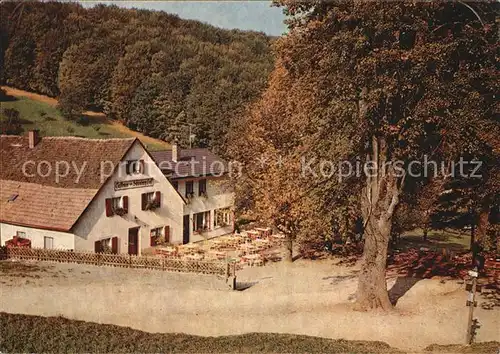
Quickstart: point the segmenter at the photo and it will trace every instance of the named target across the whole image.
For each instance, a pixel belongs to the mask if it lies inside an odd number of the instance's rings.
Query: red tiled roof
[[[0,221],[14,224],[61,231],[69,231],[98,191],[94,189],[59,188],[31,183],[14,181],[0,180]]]
[[[112,172],[112,166],[117,166],[135,141],[135,138],[121,139],[89,139],[73,137],[43,137],[31,150],[28,145],[28,137],[0,135],[0,221],[20,225],[64,231],[69,231]],[[60,177],[56,178],[56,169],[58,165]]]
[[[28,145],[28,138],[24,136],[12,136],[0,135],[0,179],[25,182],[63,188],[99,189],[111,171],[107,166],[117,165],[134,142],[136,138],[118,139],[89,139],[73,137],[42,137],[41,141],[31,150]],[[69,167],[68,174],[56,180],[56,166],[58,163],[60,173],[65,174],[67,162]],[[83,167],[83,172],[78,179],[79,173]],[[101,174],[101,165],[104,169]],[[39,174],[36,170],[40,167]],[[25,164],[25,171],[22,170]],[[48,174],[49,166],[51,170]]]
[[[194,149],[179,149],[177,162],[172,161],[172,150],[168,150],[151,152],[151,154],[158,166],[164,171],[170,171],[172,174],[168,177],[173,179],[189,177],[194,177],[214,175],[218,175],[227,172],[227,162],[211,152],[207,149],[203,148],[196,148]]]

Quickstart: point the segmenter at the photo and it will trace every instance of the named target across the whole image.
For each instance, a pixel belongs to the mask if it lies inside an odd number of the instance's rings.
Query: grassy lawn
[[[123,138],[136,136],[127,132],[127,130],[112,124],[102,115],[83,115],[83,120],[79,122],[65,119],[57,108],[52,104],[38,101],[25,97],[16,97],[15,99],[1,102],[0,103],[2,109],[13,108],[19,111],[22,122],[22,126],[25,132],[32,129],[39,129],[42,136],[76,136],[88,138]],[[152,150],[158,150],[165,149],[165,143],[158,143],[149,138],[145,145]]]
[[[261,352],[290,353],[294,352],[367,353],[401,353],[383,342],[336,340],[306,336],[283,334],[252,333],[241,335],[214,337],[204,337],[191,335],[170,333],[164,334],[143,332],[126,327],[71,320],[60,317],[45,317],[0,313],[0,327],[2,331],[0,338],[0,352],[100,352],[104,353],[115,352],[172,352],[213,353],[244,352],[248,353]]]
[[[0,338],[0,352],[47,352],[51,353],[68,352],[165,352],[218,353],[224,352],[253,353],[257,352],[292,353],[403,353],[383,342],[337,340],[299,335],[263,333],[252,333],[240,335],[213,337],[205,337],[175,333],[148,333],[124,327],[71,320],[60,317],[45,317],[3,313],[0,316],[0,327],[2,331]],[[441,346],[435,345],[428,347],[425,351],[455,353],[496,353],[499,342],[487,342],[470,346],[456,345]]]
[[[438,251],[444,248],[450,251],[460,252],[469,250],[470,246],[470,230],[464,230],[460,232],[453,230],[430,230],[426,241],[423,240],[423,232],[420,228],[404,233],[401,237],[398,247],[404,249],[425,247],[431,250]]]
[[[42,136],[65,136],[70,135],[91,138],[122,137],[128,137],[117,131],[104,120],[95,117],[89,118],[89,124],[86,126],[79,124],[77,122],[64,119],[58,109],[46,103],[35,101],[24,97],[20,97],[15,100],[1,102],[2,109],[7,108],[14,108],[20,112],[20,116],[23,121],[23,127],[25,131],[32,129],[39,129]]]

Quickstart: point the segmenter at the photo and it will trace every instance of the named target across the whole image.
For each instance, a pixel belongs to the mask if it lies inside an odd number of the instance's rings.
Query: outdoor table
[[[171,256],[176,254],[177,253],[177,249],[174,247],[157,247],[155,251],[156,255],[157,254],[168,256]]]
[[[239,246],[239,249],[245,252],[250,254],[258,252],[258,247],[255,246],[251,244],[243,244]]]
[[[249,237],[253,239],[255,239],[259,237],[260,235],[258,231],[257,231],[252,230],[247,232]]]
[[[190,244],[186,244],[181,247],[191,249],[199,248],[199,246],[198,245],[193,243],[188,243]]]
[[[270,241],[269,243],[269,240],[265,239],[256,239],[255,242],[260,244],[269,245]]]
[[[249,254],[251,255],[246,255],[241,258],[243,258],[248,261],[249,264],[252,265],[256,264],[257,263],[261,263],[262,265],[263,261],[262,256],[258,254]]]
[[[205,257],[201,254],[191,254],[184,257],[187,259],[192,260],[201,260]]]
[[[259,232],[260,233],[262,237],[267,237],[271,235],[271,228],[267,227],[269,228],[256,228],[255,230]]]
[[[207,253],[214,256],[217,258],[225,258],[226,254],[226,252],[220,251],[212,250]]]

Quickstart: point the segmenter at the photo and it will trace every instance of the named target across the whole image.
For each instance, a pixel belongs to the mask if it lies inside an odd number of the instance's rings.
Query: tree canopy
[[[273,59],[270,47],[271,38],[262,33],[236,30],[225,30],[195,21],[187,20],[163,12],[121,8],[101,5],[86,9],[76,3],[46,2],[1,2],[0,7],[0,80],[7,85],[59,98],[62,112],[71,119],[87,109],[97,109],[137,130],[161,139],[172,139],[175,135],[182,144],[187,140],[190,124],[197,145],[219,148],[223,145],[230,120],[238,120],[243,107],[257,97],[265,87],[268,74],[272,68]]]
[[[290,16],[290,33],[275,43],[277,58],[271,82],[261,100],[250,109],[244,130],[249,139],[235,144],[239,157],[246,158],[247,181],[252,199],[247,202],[267,211],[275,222],[298,225],[294,232],[305,234],[309,238],[338,229],[343,219],[334,215],[348,215],[348,206],[356,208],[363,217],[365,247],[357,297],[359,309],[391,308],[386,288],[385,271],[388,244],[395,213],[405,199],[417,198],[419,188],[431,180],[425,176],[422,165],[409,165],[413,161],[421,161],[426,157],[440,163],[456,163],[461,156],[466,160],[477,159],[484,162],[483,185],[492,187],[482,193],[489,196],[498,194],[497,184],[485,182],[498,180],[498,147],[493,136],[500,136],[500,126],[497,119],[499,84],[496,57],[498,46],[497,2],[480,2],[468,6],[458,2],[368,2],[364,1],[318,2],[282,1]],[[261,170],[256,158],[262,156],[285,156],[293,167],[277,168],[273,165],[267,166],[270,173]],[[370,169],[344,174],[342,167],[355,165],[358,160]],[[304,175],[302,160],[312,161]],[[275,193],[272,199],[268,196],[267,189],[274,189]],[[316,226],[327,223],[322,232]],[[406,171],[413,166],[412,176]]]

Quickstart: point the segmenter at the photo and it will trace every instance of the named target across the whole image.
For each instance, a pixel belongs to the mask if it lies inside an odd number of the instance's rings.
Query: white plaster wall
[[[150,247],[150,232],[151,228],[170,226],[170,239],[172,243],[182,243],[182,223],[184,202],[173,187],[139,143],[137,141],[130,150],[124,160],[145,160],[145,169],[143,174],[127,175],[125,171],[125,164],[121,165],[119,170],[108,180],[84,213],[74,228],[75,237],[75,249],[80,250],[94,250],[94,243],[98,240],[113,237],[119,237],[118,253],[128,253],[128,234],[129,228],[139,227],[139,250]],[[119,197],[128,195],[128,213],[123,216],[114,215],[110,217],[106,217],[105,198]],[[141,211],[141,195],[144,193],[160,191],[162,196],[161,207],[153,211]],[[114,182],[128,180],[140,179],[149,177],[154,178],[154,185],[150,187],[133,188],[116,191],[114,189]]]
[[[20,226],[4,223],[0,223],[0,245],[4,246],[6,241],[12,239],[16,235],[17,231],[25,232],[27,238],[31,240],[32,247],[40,248],[44,248],[44,238],[45,236],[53,238],[53,249],[66,249],[71,250],[75,249],[75,237],[72,233],[68,233]]]
[[[184,207],[184,215],[190,215],[190,242],[195,242],[232,233],[233,231],[234,219],[230,226],[214,228],[214,223],[215,217],[214,212],[216,209],[229,208],[234,208],[234,192],[227,177],[209,177],[207,180],[207,198],[198,196],[199,188],[199,179],[186,179],[178,180],[178,189],[180,194],[185,198],[186,182],[192,180],[193,184],[194,197]],[[193,214],[210,211],[210,230],[199,234],[192,232]]]

